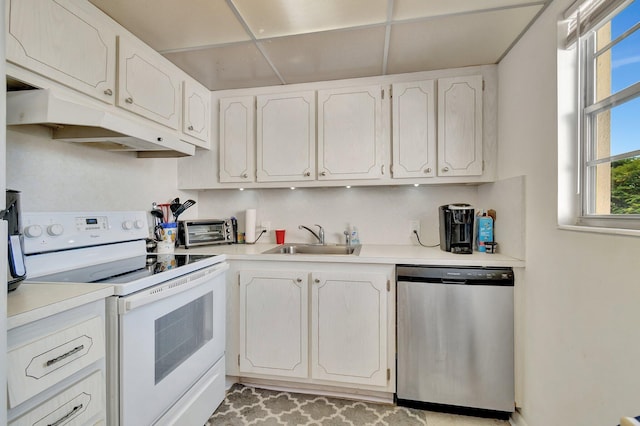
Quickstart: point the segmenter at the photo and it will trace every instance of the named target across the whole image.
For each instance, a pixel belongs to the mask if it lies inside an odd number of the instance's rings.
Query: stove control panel
[[[147,213],[143,211],[119,211],[113,212],[23,212],[22,219],[25,254],[39,253],[53,251],[144,239],[148,237]]]

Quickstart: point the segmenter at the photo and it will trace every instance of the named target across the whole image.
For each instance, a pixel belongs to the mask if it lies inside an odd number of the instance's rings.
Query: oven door
[[[118,299],[119,323],[119,385],[120,425],[148,425],[154,423],[165,412],[205,373],[223,356],[225,347],[225,272],[228,268],[228,263],[221,263],[122,298]]]

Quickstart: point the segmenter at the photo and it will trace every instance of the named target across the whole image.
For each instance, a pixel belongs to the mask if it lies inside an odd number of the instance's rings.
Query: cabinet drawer
[[[94,317],[90,319],[10,350],[7,355],[8,369],[8,386],[9,406],[14,407],[94,362],[104,357],[105,353],[104,340],[104,326],[102,318]]]
[[[99,370],[81,381],[56,395],[22,416],[13,421],[9,422],[9,426],[26,426],[67,425],[71,424],[78,425],[86,424],[91,419],[98,415],[104,415],[104,380]]]

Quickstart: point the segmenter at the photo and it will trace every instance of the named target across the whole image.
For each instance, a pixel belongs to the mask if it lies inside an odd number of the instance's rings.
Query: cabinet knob
[[[244,179],[248,178],[248,174],[247,173],[243,173],[245,174],[242,174],[242,178],[246,178]]]
[[[326,176],[326,171],[323,171],[319,174],[322,176]]]
[[[448,172],[449,171],[449,167],[445,167],[441,170],[444,172]]]
[[[133,98],[129,97],[125,99],[125,102],[129,104],[133,104]]]
[[[306,177],[310,177],[310,175],[311,175],[309,171],[308,171],[304,173],[305,178]]]
[[[194,128],[191,124],[188,128],[189,131],[193,131],[194,129]]]
[[[431,173],[432,169],[430,168],[426,168],[424,171],[424,173]]]
[[[296,282],[301,283],[302,281],[302,279],[301,278],[297,278],[296,281]]]
[[[112,96],[113,93],[111,89],[105,89],[103,93],[108,96]]]
[[[319,282],[321,281],[317,278],[313,280],[315,281],[314,282],[317,284],[321,283]]]

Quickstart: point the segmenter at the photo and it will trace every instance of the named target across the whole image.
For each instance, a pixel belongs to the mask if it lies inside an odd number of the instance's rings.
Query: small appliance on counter
[[[221,244],[230,244],[234,243],[234,227],[232,219],[200,219],[198,220],[192,220],[178,221],[178,244],[183,246],[188,249],[189,247],[194,246]]]
[[[441,250],[459,254],[471,254],[473,251],[474,238],[473,240],[474,226],[474,209],[470,204],[457,203],[439,206],[440,239],[440,246]]]
[[[13,190],[6,190],[6,210],[3,211],[1,219],[8,221],[8,260],[7,277],[8,291],[12,291],[18,288],[21,282],[26,276],[26,269],[24,259],[23,240],[21,220],[20,201],[20,192]]]

